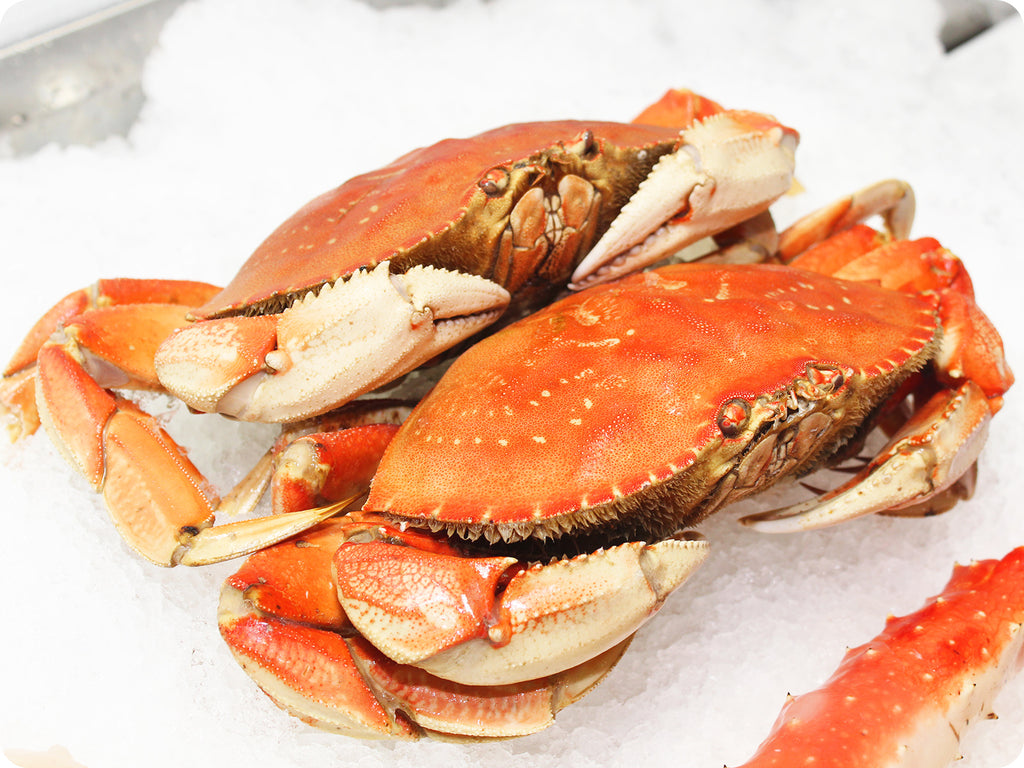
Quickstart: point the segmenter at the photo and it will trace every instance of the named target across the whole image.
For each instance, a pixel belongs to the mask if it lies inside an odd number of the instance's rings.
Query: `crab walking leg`
[[[528,568],[510,557],[468,558],[382,542],[344,544],[333,559],[339,599],[350,620],[365,638],[396,662],[415,665],[439,677],[468,685],[507,685],[541,678],[581,664],[626,640],[659,609],[669,594],[679,587],[707,556],[707,542],[691,533],[652,543],[632,542],[587,555]]]
[[[915,213],[915,197],[909,184],[899,180],[884,180],[860,190],[800,219],[780,234],[779,255],[785,262],[804,252],[814,245],[875,215],[882,216],[886,229],[895,240],[908,238]]]
[[[36,359],[44,343],[67,322],[92,310],[138,304],[164,304],[185,307],[195,306],[205,302],[219,291],[218,287],[195,281],[122,279],[102,279],[90,287],[72,292],[59,301],[35,323],[10,360],[0,380],[0,416],[6,416],[12,441],[34,433],[40,424],[35,399],[35,381]],[[146,380],[138,386],[148,386],[157,382],[152,370],[152,361],[136,353],[134,363],[137,371],[136,380]]]
[[[415,738],[429,732],[464,738],[507,737],[527,734],[550,725],[556,712],[584,695],[612,668],[629,643],[628,639],[588,662],[546,678],[512,686],[464,686],[389,659],[355,633],[338,600],[330,564],[336,548],[366,527],[358,517],[331,520],[293,540],[284,542],[252,555],[237,573],[225,582],[218,617],[222,635],[242,667],[279,706],[316,727],[364,738]]]
[[[413,406],[408,402],[394,400],[369,400],[353,404],[306,424],[301,423],[284,430],[275,447],[264,456],[269,468],[264,472],[259,465],[252,470],[262,484],[259,489],[246,478],[231,492],[232,497],[246,490],[257,501],[270,477],[273,485],[273,516],[205,529],[180,557],[180,564],[199,565],[247,554],[306,530],[336,514],[350,512],[363,500],[385,449]],[[306,434],[312,425],[329,431]],[[217,509],[219,514],[231,500],[225,497]],[[373,523],[362,521],[360,525],[373,527]]]
[[[66,460],[77,469],[104,498],[115,527],[132,548],[154,563],[199,565],[240,556],[299,532],[338,511],[340,507],[314,510],[211,528],[215,510],[222,508],[216,493],[178,445],[163,430],[156,419],[125,398],[108,391],[108,387],[159,387],[152,369],[152,351],[168,331],[185,321],[183,307],[152,304],[104,308],[73,317],[38,351],[35,377],[36,401],[41,422]],[[257,498],[269,477],[269,472],[250,473],[237,490],[240,498]]]
[[[503,287],[483,277],[420,265],[402,274],[393,274],[387,261],[370,270],[362,270],[336,286],[326,285],[276,316],[231,317],[199,323],[182,329],[168,338],[157,353],[156,363],[162,385],[196,410],[221,413],[245,420],[287,422],[314,416],[399,377],[495,321],[509,303],[510,295]],[[242,342],[258,351],[253,356],[237,355],[252,362],[248,367],[224,365],[225,351]]]
[[[797,133],[767,116],[752,112],[724,111],[694,122],[681,132],[679,148],[661,158],[599,241],[574,270],[570,288],[577,290],[634,272],[708,236],[727,229],[762,212],[792,186]]]
[[[884,631],[872,641],[848,651],[838,669],[821,689],[789,699],[768,738],[761,744],[753,758],[737,768],[786,768],[813,765],[841,765],[847,768],[939,768],[959,759],[959,739],[967,725],[991,715],[992,700],[1006,678],[1018,670],[1024,649],[1024,548],[1018,548],[1001,560],[987,560],[956,567],[944,591],[916,612],[900,618],[889,618]]]
[[[942,504],[943,496],[974,465],[986,440],[992,413],[984,394],[976,384],[968,380],[958,390],[943,390],[932,397],[879,452],[868,465],[842,486],[814,499],[785,508],[753,514],[740,519],[744,524],[764,533],[787,533],[823,528],[868,514],[892,512],[898,514],[900,509],[931,502],[939,512],[949,506]]]

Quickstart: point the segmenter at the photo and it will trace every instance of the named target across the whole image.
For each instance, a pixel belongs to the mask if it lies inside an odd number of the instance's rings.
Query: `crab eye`
[[[740,434],[745,427],[750,417],[750,404],[739,397],[726,402],[721,406],[716,424],[725,438],[733,438]]]
[[[597,141],[592,130],[588,129],[581,134],[581,143],[582,145],[580,153],[584,159],[590,159],[597,155],[599,149]]]
[[[481,190],[489,197],[496,197],[503,194],[508,185],[509,175],[507,170],[501,167],[495,167],[486,172],[483,178],[477,183]]]

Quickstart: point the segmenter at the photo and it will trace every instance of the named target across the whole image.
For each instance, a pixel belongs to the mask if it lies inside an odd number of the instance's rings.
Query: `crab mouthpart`
[[[195,409],[220,413],[247,421],[289,422],[320,414],[401,376],[495,321],[509,303],[510,295],[502,286],[479,276],[421,265],[393,275],[386,260],[371,270],[360,270],[341,282],[312,291],[276,316],[224,318],[197,324],[171,337],[160,350],[159,371],[162,385]],[[275,323],[271,336],[255,357],[261,364],[253,373],[224,378],[219,386],[214,382],[227,360],[241,354],[220,342],[230,336],[217,326],[227,324],[233,329],[250,322]],[[201,392],[195,385],[197,379],[208,382]]]
[[[645,267],[697,241],[735,225],[763,211],[792,186],[795,150],[799,140],[798,133],[761,114],[740,112],[722,112],[682,130],[679,149],[662,157],[599,241],[575,269],[570,287],[575,290],[610,280]]]

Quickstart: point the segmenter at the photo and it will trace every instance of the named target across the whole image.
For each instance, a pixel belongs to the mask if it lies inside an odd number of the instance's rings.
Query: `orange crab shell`
[[[450,139],[410,152],[385,167],[354,178],[316,198],[279,226],[257,249],[226,288],[194,313],[199,318],[218,316],[283,295],[312,288],[391,258],[400,272],[414,262],[413,252],[431,243],[432,265],[477,274],[487,271],[493,246],[518,195],[503,194],[506,184],[523,188],[535,181],[526,174],[512,180],[508,168],[524,169],[557,176],[550,167],[578,165],[582,160],[570,148],[579,148],[583,163],[611,161],[610,173],[583,174],[601,191],[606,213],[598,227],[599,235],[659,157],[673,148],[679,137],[678,128],[608,122],[564,121],[508,125],[467,139]]]
[[[751,440],[750,433],[725,437],[720,426],[761,396],[778,397],[812,365],[836,366],[846,380],[840,388],[890,387],[929,354],[937,326],[934,300],[779,266],[678,265],[628,277],[614,284],[573,295],[478,343],[455,363],[392,441],[376,476],[366,508],[410,518],[485,525],[545,521],[614,500],[665,480],[711,455],[719,446]]]

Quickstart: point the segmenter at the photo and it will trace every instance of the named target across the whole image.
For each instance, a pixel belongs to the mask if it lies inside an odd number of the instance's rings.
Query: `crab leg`
[[[182,307],[153,304],[95,310],[68,321],[61,332],[43,345],[37,357],[36,396],[41,422],[62,454],[103,496],[116,528],[131,547],[154,563],[199,565],[243,555],[305,529],[341,509],[316,510],[211,528],[219,501],[215,491],[153,417],[122,396],[113,394],[105,387],[156,386],[151,370],[152,350],[169,329],[184,321]],[[243,483],[264,484],[267,478],[252,473]],[[259,488],[240,496],[259,496]],[[131,356],[119,355],[126,348],[132,348]]]
[[[975,463],[985,442],[992,411],[981,389],[969,380],[958,389],[941,391],[911,417],[901,430],[883,447],[872,461],[845,484],[819,497],[785,508],[750,515],[740,519],[744,524],[766,533],[785,533],[822,528],[868,514],[892,511],[931,503],[936,511],[944,511],[943,496]]]
[[[697,120],[701,120],[724,111],[724,107],[712,100],[687,89],[669,89],[662,97],[647,107],[631,121],[631,123],[657,125],[669,128],[677,128],[688,125]]]
[[[67,321],[90,310],[136,304],[166,304],[187,307],[203,303],[221,289],[199,281],[121,279],[102,279],[92,286],[68,294],[39,319],[26,336],[3,372],[3,378],[0,382],[0,414],[6,414],[12,441],[33,433],[40,426],[35,397],[35,381],[36,359],[44,343]],[[151,362],[136,354],[132,360],[137,386],[150,387],[157,385]]]
[[[1024,649],[1024,548],[1017,548],[1001,561],[987,560],[957,567],[944,591],[910,616],[888,619],[885,630],[871,642],[848,651],[838,669],[821,689],[788,699],[772,731],[750,760],[737,768],[782,768],[812,765],[842,765],[851,768],[881,768],[889,766],[937,768],[959,759],[959,739],[966,725],[990,715],[992,700],[1004,680],[1019,667]]]
[[[780,234],[779,255],[785,262],[804,252],[814,245],[875,215],[882,216],[886,229],[892,238],[899,240],[908,238],[915,213],[915,197],[909,184],[899,180],[886,180],[874,184],[802,218]]]
[[[115,388],[160,389],[152,363],[155,349],[168,333],[185,322],[186,308],[176,304],[151,303],[107,306],[60,319],[61,327],[36,353],[37,366],[29,368],[41,420],[60,452],[104,497],[113,522],[128,544],[147,559],[162,565],[200,565],[240,556],[295,534],[342,510],[351,498],[361,496],[377,464],[364,462],[364,472],[346,485],[336,482],[320,497],[345,503],[315,509],[293,506],[290,514],[211,527],[216,512],[235,512],[257,502],[272,474],[269,455],[222,501],[182,449],[163,430],[156,419],[110,389]],[[400,418],[404,410],[383,408]]]
[[[632,542],[591,554],[526,569],[513,557],[471,558],[382,542],[343,545],[333,559],[340,602],[356,628],[390,658],[419,667],[437,676],[469,685],[511,684],[541,678],[575,666],[619,644],[639,628],[707,557],[707,543],[692,533],[654,543]]]
[[[335,550],[347,540],[375,526],[357,517],[330,521],[296,539],[253,554],[238,573],[228,579],[222,592],[219,616],[221,632],[239,663],[278,705],[317,727],[365,738],[414,738],[429,732],[463,738],[508,737],[534,732],[550,724],[556,712],[584,695],[610,670],[628,645],[628,638],[592,659],[573,668],[518,685],[469,686],[440,679],[420,669],[394,662],[355,633],[338,599],[330,567]],[[415,534],[400,534],[392,529],[388,535],[424,541]]]
[[[333,431],[326,431],[300,437],[289,444],[280,455],[272,482],[274,511],[278,513],[307,509],[346,498],[359,497],[368,489],[384,451],[398,429],[398,423],[375,423]]]

